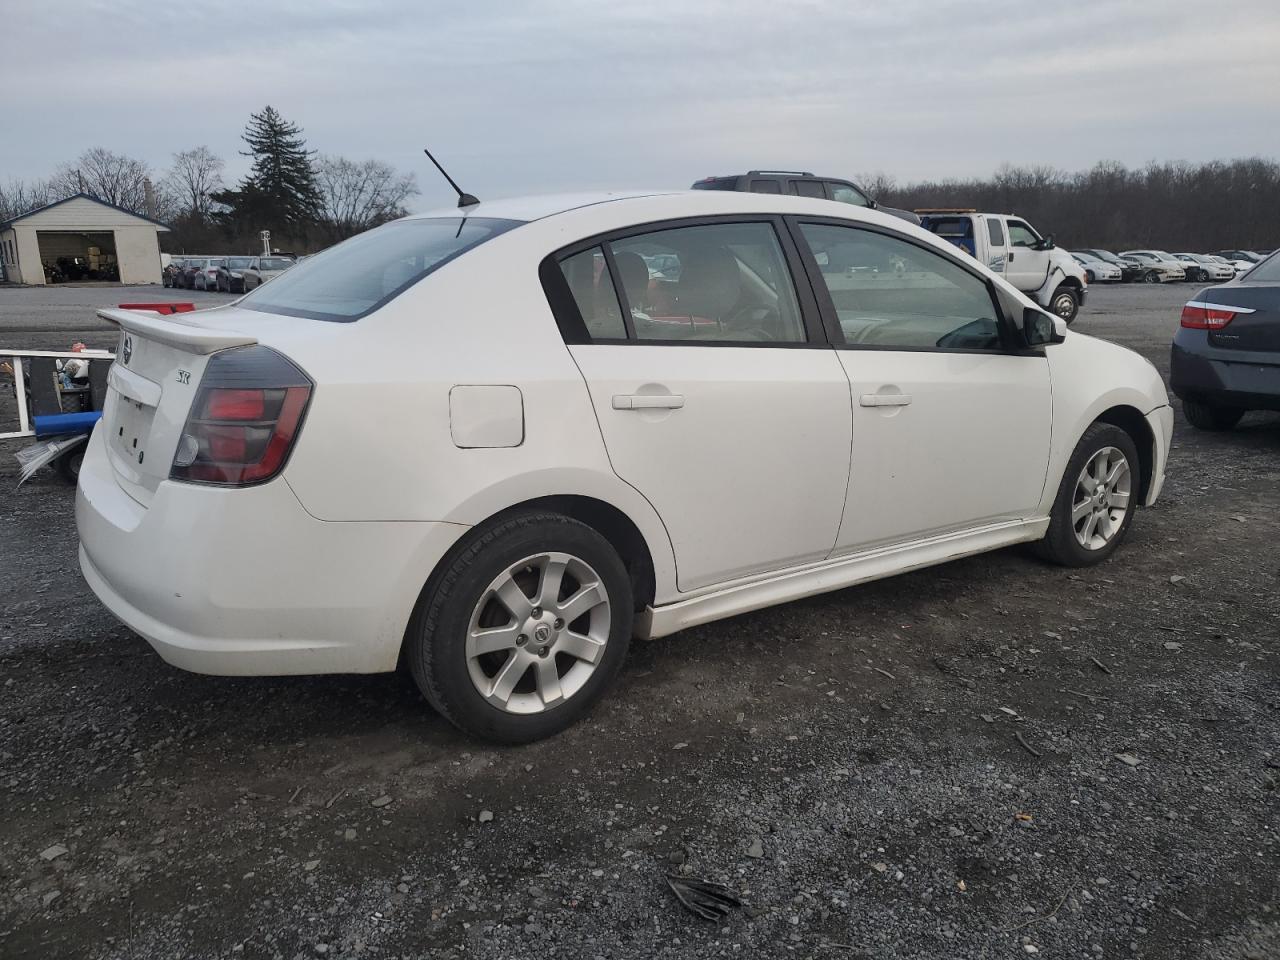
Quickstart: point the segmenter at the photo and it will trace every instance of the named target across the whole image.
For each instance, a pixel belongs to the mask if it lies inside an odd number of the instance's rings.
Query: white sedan
[[[809,198],[729,192],[505,200],[394,221],[311,258],[232,304],[169,318],[104,309],[121,334],[105,410],[84,455],[76,507],[83,575],[104,604],[175,666],[203,673],[253,675],[392,671],[403,659],[432,705],[466,732],[499,741],[524,742],[557,732],[583,714],[616,677],[630,642],[1015,543],[1032,542],[1046,559],[1068,565],[1096,564],[1114,554],[1139,508],[1160,494],[1174,419],[1160,374],[1133,351],[1068,330],[1007,283],[929,232],[879,212]]]

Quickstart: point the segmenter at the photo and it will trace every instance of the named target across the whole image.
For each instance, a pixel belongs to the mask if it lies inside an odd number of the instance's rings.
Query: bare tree
[[[81,192],[130,211],[146,214],[146,183],[151,173],[145,162],[96,146],[84,152],[76,161],[62,165],[51,179],[57,191],[65,197]]]
[[[7,220],[48,204],[61,197],[50,180],[37,180],[27,181],[11,178],[6,184],[0,184],[0,221]]]
[[[207,146],[199,146],[192,149],[174,153],[172,166],[160,185],[159,193],[164,195],[163,199],[172,203],[176,208],[177,213],[204,219],[208,218],[213,202],[210,197],[212,193],[220,191],[226,186],[223,180],[224,161],[213,153]],[[158,194],[158,206],[161,199]]]
[[[339,156],[321,155],[316,162],[317,183],[321,196],[320,223],[332,242],[336,242],[405,214],[404,202],[419,192],[414,173],[401,174],[389,165],[377,160],[353,161]]]

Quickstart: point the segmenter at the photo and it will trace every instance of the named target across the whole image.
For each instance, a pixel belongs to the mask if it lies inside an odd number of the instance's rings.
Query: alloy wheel
[[[1079,475],[1072,502],[1072,526],[1078,543],[1087,550],[1098,550],[1106,547],[1122,528],[1130,506],[1132,473],[1128,459],[1122,450],[1109,445],[1095,453],[1086,463]]]
[[[581,690],[603,659],[612,621],[609,596],[600,576],[588,563],[567,553],[547,552],[522,559],[496,576],[482,594],[470,618],[465,647],[469,675],[477,691],[494,707],[512,714],[538,714],[568,700]]]

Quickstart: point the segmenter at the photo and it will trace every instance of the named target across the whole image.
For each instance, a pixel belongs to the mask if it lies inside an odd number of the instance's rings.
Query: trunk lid
[[[1203,290],[1195,297],[1198,301],[1230,308],[1235,307],[1241,310],[1225,327],[1209,331],[1208,338],[1210,345],[1221,349],[1280,354],[1280,283],[1225,283]]]
[[[209,357],[218,351],[258,343],[257,336],[208,324],[198,312],[164,317],[130,310],[108,309],[99,311],[97,315],[121,328],[115,361],[110,370],[100,429],[106,432],[106,449],[115,476],[122,489],[142,505],[149,505],[160,482],[167,478],[181,433]]]

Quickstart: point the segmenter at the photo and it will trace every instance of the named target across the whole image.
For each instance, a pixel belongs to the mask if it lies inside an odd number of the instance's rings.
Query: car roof
[[[766,194],[735,191],[674,190],[670,191],[627,191],[519,197],[486,201],[466,208],[446,207],[411,215],[403,219],[456,218],[460,215],[530,222],[568,214],[598,215],[600,220],[616,220],[621,225],[656,220],[740,213],[822,215],[887,223],[902,228],[904,221],[876,210],[825,199],[783,194]]]

